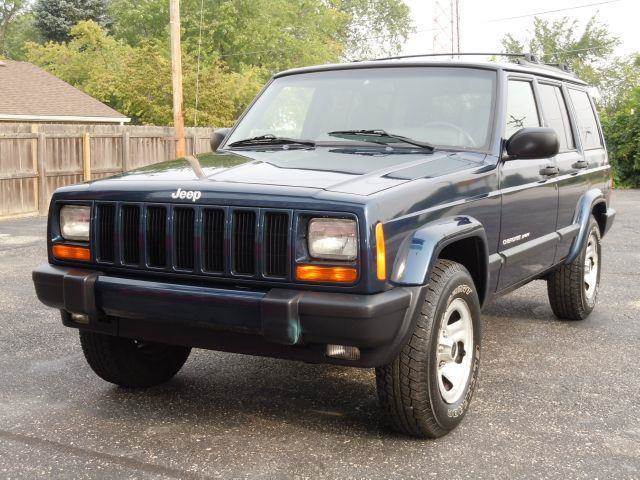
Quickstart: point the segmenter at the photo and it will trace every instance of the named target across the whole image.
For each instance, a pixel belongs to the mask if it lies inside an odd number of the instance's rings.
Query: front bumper
[[[410,333],[416,305],[421,295],[421,288],[396,288],[382,293],[370,295],[333,293],[277,289],[258,291],[224,289],[109,276],[97,271],[55,266],[45,263],[33,271],[33,278],[37,296],[44,304],[62,310],[64,325],[125,337],[218,350],[320,362],[337,363],[367,367],[388,363],[397,353]],[[330,358],[323,355],[327,344],[358,346],[361,351],[360,360],[355,362]],[[87,315],[88,320],[70,314]]]

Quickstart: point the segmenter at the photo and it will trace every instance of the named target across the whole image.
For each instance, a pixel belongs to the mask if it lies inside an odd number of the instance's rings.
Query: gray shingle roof
[[[127,117],[51,74],[32,64],[25,62],[2,60],[0,64],[0,120],[20,116],[32,117],[36,120],[40,117],[87,117],[86,121],[104,122],[108,121],[115,122],[129,121]]]

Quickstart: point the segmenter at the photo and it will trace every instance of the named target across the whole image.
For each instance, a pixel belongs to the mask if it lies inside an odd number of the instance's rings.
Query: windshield
[[[379,130],[442,147],[469,149],[487,151],[489,146],[496,79],[495,71],[466,68],[413,67],[395,68],[365,68],[297,74],[276,79],[264,92],[241,121],[226,144],[264,135],[312,141],[319,145],[343,145],[356,142],[361,143],[363,138],[349,139],[328,134],[337,131],[360,130]]]

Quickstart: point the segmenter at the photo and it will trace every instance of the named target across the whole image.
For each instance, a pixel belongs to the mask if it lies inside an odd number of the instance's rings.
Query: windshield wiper
[[[348,138],[357,137],[365,137],[359,139],[363,141],[386,145],[392,143],[400,142],[415,146],[432,151],[436,148],[431,144],[406,137],[386,132],[385,130],[379,129],[374,129],[370,130],[349,130],[328,132],[328,135],[336,137]]]
[[[269,145],[300,145],[310,147],[314,147],[316,146],[315,142],[308,140],[296,139],[284,137],[279,137],[272,134],[268,134],[236,141],[228,145],[230,147],[256,146]]]

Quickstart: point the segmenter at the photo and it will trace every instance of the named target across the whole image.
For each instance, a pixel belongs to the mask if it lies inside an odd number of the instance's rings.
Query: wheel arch
[[[580,199],[577,206],[574,222],[580,225],[579,231],[573,242],[568,255],[563,263],[568,264],[572,263],[580,253],[587,239],[589,231],[589,224],[592,214],[597,221],[601,237],[607,232],[609,219],[607,201],[605,194],[598,188],[594,188],[587,191]]]
[[[481,305],[485,302],[488,292],[489,278],[487,238],[484,228],[478,220],[469,216],[458,216],[440,219],[426,224],[409,235],[402,242],[395,260],[390,278],[391,282],[401,285],[426,285],[434,265],[438,259],[445,259],[457,262],[465,266],[471,275],[475,285]]]

